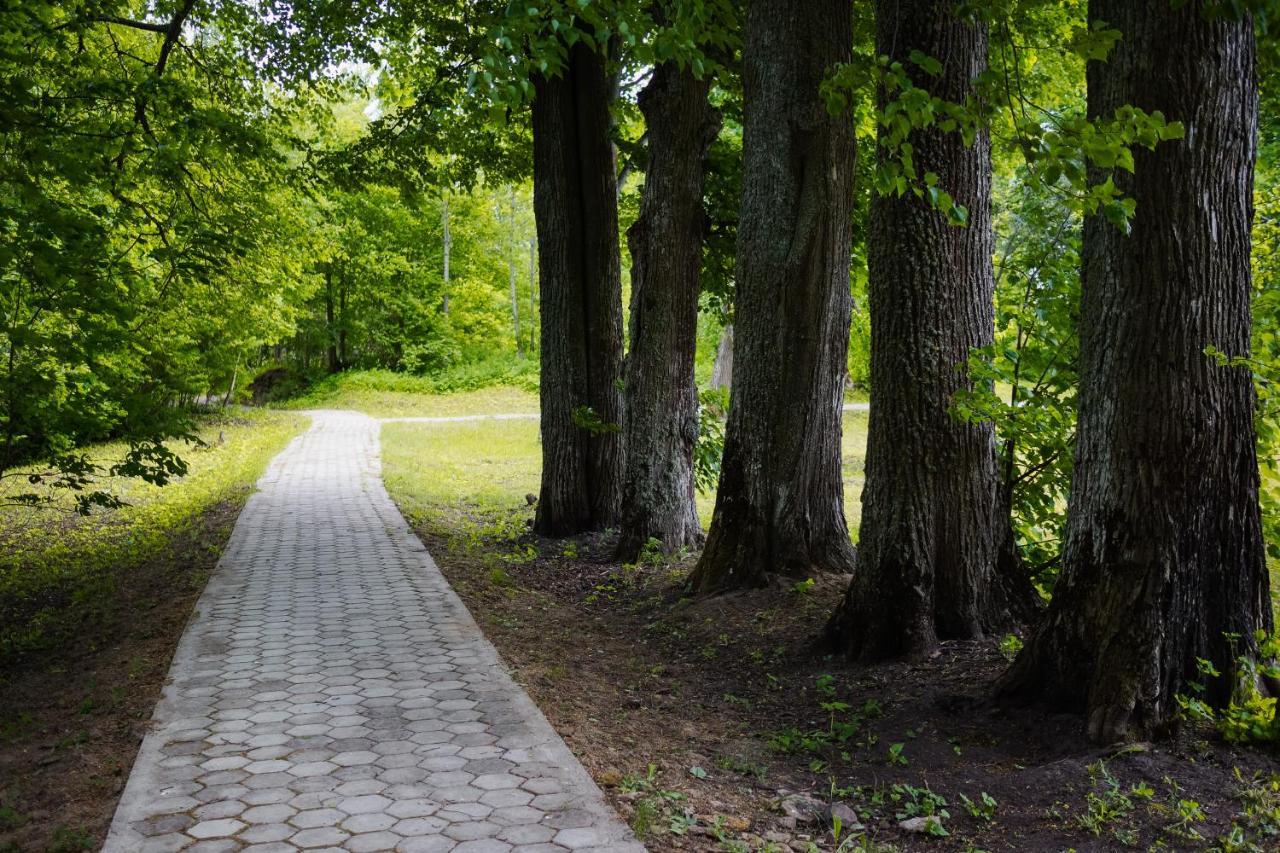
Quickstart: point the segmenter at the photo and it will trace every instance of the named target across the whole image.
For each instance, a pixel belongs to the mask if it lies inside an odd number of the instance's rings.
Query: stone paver
[[[598,788],[524,692],[510,679],[496,654],[391,501],[380,480],[377,420],[353,413],[317,412],[312,427],[274,460],[241,515],[221,561],[174,656],[169,681],[136,761],[104,847],[110,853],[189,850],[508,851],[643,851],[642,847],[605,803]]]

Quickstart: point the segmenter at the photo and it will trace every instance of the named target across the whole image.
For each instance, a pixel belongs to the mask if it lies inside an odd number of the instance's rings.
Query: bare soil
[[[101,845],[165,679],[171,658],[198,596],[218,559],[249,490],[242,494],[202,515],[195,524],[174,534],[163,553],[147,561],[119,568],[91,600],[68,606],[64,614],[69,623],[56,633],[62,641],[42,652],[7,664],[0,672],[0,852],[97,850]]]
[[[847,849],[1034,851],[1154,849],[1280,850],[1280,764],[1273,755],[1222,743],[1208,731],[1185,729],[1170,741],[1100,750],[1083,739],[1080,717],[1043,708],[1004,708],[987,700],[990,685],[1007,662],[996,641],[948,643],[933,660],[866,667],[819,655],[813,644],[849,579],[829,576],[797,589],[791,581],[749,592],[695,600],[684,597],[684,579],[692,561],[628,567],[611,562],[608,538],[588,537],[567,545],[526,536],[517,545],[533,560],[501,559],[513,543],[483,543],[427,524],[419,530],[443,570],[528,691],[650,850],[837,850],[831,815],[838,814]],[[929,811],[931,794],[946,800],[941,836],[908,830],[900,822]],[[1243,846],[1212,847],[1234,825]],[[828,733],[806,742],[804,733]]]

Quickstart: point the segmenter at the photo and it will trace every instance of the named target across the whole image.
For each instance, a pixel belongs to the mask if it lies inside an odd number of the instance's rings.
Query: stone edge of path
[[[514,702],[527,714],[532,729],[543,728],[549,737],[542,749],[563,754],[549,757],[570,759],[562,768],[579,787],[582,795],[572,806],[591,812],[606,840],[594,849],[630,853],[643,853],[647,849],[636,839],[624,820],[609,804],[599,786],[533,700],[512,676],[509,668],[446,578],[442,588],[480,638],[479,650],[496,673],[509,681],[515,692]],[[172,679],[167,677],[109,827],[101,853],[134,853],[144,841],[130,826],[137,813],[137,805],[154,787],[153,775],[163,759],[162,740],[155,732],[179,703]],[[382,477],[380,422],[373,418],[375,454],[369,466],[367,488],[371,488],[373,500],[384,499],[393,511],[386,530],[397,546],[416,557],[418,571],[443,573],[386,490]],[[193,663],[197,655],[196,632],[191,629],[204,615],[208,603],[228,579],[222,563],[235,555],[239,542],[235,531],[196,603],[169,666],[170,671],[181,664]],[[279,476],[285,451],[295,446],[314,425],[313,411],[303,411],[312,423],[272,459],[240,513],[246,512],[261,493],[260,485]]]

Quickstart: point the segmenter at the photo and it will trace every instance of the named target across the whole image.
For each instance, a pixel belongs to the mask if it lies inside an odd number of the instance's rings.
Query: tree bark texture
[[[968,226],[954,226],[925,200],[911,194],[875,196],[869,216],[869,302],[872,320],[870,419],[857,570],[846,597],[827,627],[829,642],[849,655],[866,660],[929,655],[942,639],[981,637],[1008,624],[1008,606],[995,572],[999,528],[997,458],[992,424],[965,423],[950,414],[955,392],[971,387],[965,368],[971,349],[991,344],[994,331],[994,288],[990,142],[985,132],[967,146],[959,134],[928,128],[911,134],[916,172],[938,174],[938,185],[968,210]],[[913,70],[915,84],[948,101],[964,103],[987,64],[987,25],[956,16],[956,0],[877,0],[876,51]],[[914,50],[940,61],[942,74],[930,77],[909,62]]]
[[[534,528],[545,535],[562,536],[614,526],[619,518],[623,464],[621,373],[622,357],[622,322],[615,163],[610,135],[613,87],[602,58],[581,42],[570,49],[562,76],[536,79],[533,109],[534,199],[542,297],[541,324],[541,430],[544,466]]]
[[[1128,103],[1184,123],[1186,138],[1135,151],[1135,173],[1121,173],[1116,183],[1138,203],[1128,236],[1097,215],[1085,220],[1078,434],[1062,569],[1046,619],[1001,683],[1002,691],[1085,711],[1089,736],[1101,742],[1159,734],[1177,711],[1175,696],[1191,681],[1209,681],[1209,700],[1222,704],[1229,696],[1235,655],[1255,653],[1254,631],[1273,626],[1258,506],[1259,481],[1254,426],[1255,393],[1248,369],[1220,365],[1204,351],[1210,346],[1235,357],[1248,354],[1250,339],[1250,234],[1257,123],[1256,51],[1252,20],[1206,19],[1198,2],[1176,9],[1161,0],[1090,0],[1089,13],[1124,33],[1107,63],[1088,66],[1088,114],[1099,119]],[[1197,657],[1211,661],[1224,676],[1207,680],[1197,673]]]
[[[649,539],[657,539],[666,551],[701,544],[703,536],[695,505],[693,453],[698,431],[697,398],[694,374],[702,240],[704,231],[703,188],[705,155],[719,128],[719,118],[708,102],[710,79],[699,80],[670,62],[659,65],[639,98],[648,136],[648,162],[639,216],[628,231],[632,279],[630,351],[626,360],[626,463],[618,553],[621,560],[634,560]]]
[[[833,64],[852,59],[852,5],[841,0],[815,0],[801,4],[771,0],[748,2],[744,54],[744,131],[743,192],[737,254],[733,390],[715,512],[705,549],[690,579],[695,590],[706,592],[763,585],[771,572],[802,576],[818,570],[851,571],[854,555],[843,511],[840,446],[843,389],[851,307],[849,283],[854,147],[851,117],[829,115],[819,91],[825,74]]]

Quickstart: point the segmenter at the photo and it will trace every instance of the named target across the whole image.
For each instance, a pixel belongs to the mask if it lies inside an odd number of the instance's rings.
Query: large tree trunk
[[[601,529],[618,523],[623,465],[621,376],[622,322],[615,166],[610,138],[612,87],[603,59],[581,42],[570,49],[563,75],[536,80],[533,110],[534,193],[542,298],[541,396],[542,480],[534,528],[543,534],[556,536]]]
[[[829,115],[819,90],[830,66],[852,59],[852,6],[845,0],[815,0],[803,4],[770,0],[753,0],[748,4],[744,58],[744,180],[736,268],[735,373],[716,507],[707,544],[690,582],[700,592],[762,585],[771,571],[801,576],[820,570],[851,571],[854,556],[844,516],[840,450],[843,388],[851,306],[849,283],[854,149],[851,117]]]
[[[631,348],[626,361],[626,467],[618,556],[633,561],[649,539],[656,539],[669,551],[703,541],[695,504],[693,452],[698,430],[694,374],[702,237],[704,229],[703,193],[704,157],[719,128],[719,118],[708,102],[710,79],[699,80],[670,61],[658,66],[639,99],[648,136],[648,164],[639,216],[627,233],[632,257]]]
[[[993,425],[965,423],[950,414],[955,393],[971,386],[965,368],[971,349],[991,344],[994,330],[994,294],[990,143],[985,132],[967,146],[959,134],[930,128],[911,134],[916,171],[937,173],[938,185],[969,211],[968,227],[955,227],[926,201],[912,196],[878,195],[871,203],[869,240],[869,301],[872,320],[870,420],[857,571],[845,599],[827,627],[829,643],[852,656],[867,660],[931,654],[942,638],[976,638],[1007,625],[1008,609],[995,573],[998,540],[997,461]],[[916,50],[943,63],[938,77],[914,69],[916,84],[949,101],[964,103],[987,64],[987,26],[956,16],[956,0],[878,0],[876,8],[877,52],[914,70],[909,56]]]
[[[1229,696],[1235,655],[1256,653],[1255,631],[1273,625],[1259,514],[1254,423],[1255,394],[1248,369],[1220,365],[1204,351],[1210,346],[1236,357],[1249,352],[1251,196],[1257,122],[1257,85],[1252,20],[1205,19],[1197,2],[1176,10],[1162,0],[1091,0],[1089,12],[1124,33],[1108,62],[1088,67],[1089,115],[1101,119],[1128,103],[1185,123],[1186,139],[1135,152],[1135,172],[1116,181],[1138,204],[1128,236],[1096,215],[1085,220],[1078,436],[1062,568],[1047,618],[1002,682],[1002,691],[1086,711],[1088,735],[1103,742],[1158,733],[1177,711],[1175,696],[1203,677],[1197,673],[1197,658],[1209,659],[1224,676],[1209,680],[1209,699],[1220,704]]]

